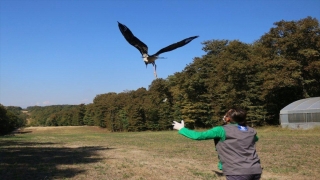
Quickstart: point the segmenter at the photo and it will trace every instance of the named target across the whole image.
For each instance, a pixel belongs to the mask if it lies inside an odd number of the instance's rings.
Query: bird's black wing
[[[176,43],[170,45],[164,48],[163,48],[153,55],[151,56],[157,56],[162,53],[174,50],[175,49],[183,46],[187,44],[193,40],[194,39],[200,36],[193,36],[188,38],[187,38],[180,41]]]
[[[129,28],[122,24],[118,22],[118,26],[122,34],[129,44],[130,44],[138,49],[142,55],[148,53],[148,49],[147,45],[146,45],[136,37],[133,34],[130,30]]]

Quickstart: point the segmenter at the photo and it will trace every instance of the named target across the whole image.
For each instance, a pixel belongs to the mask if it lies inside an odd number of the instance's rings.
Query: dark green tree
[[[84,124],[89,126],[93,126],[95,125],[94,123],[95,109],[94,104],[91,103],[91,104],[86,105],[86,110],[83,120]]]
[[[16,108],[17,107],[10,107],[8,108],[13,110],[13,112],[9,110],[1,104],[0,105],[0,135],[3,135],[11,132],[17,128],[23,127],[25,124],[25,120],[18,116],[21,113],[16,110],[18,109],[22,110],[21,109],[20,107]]]

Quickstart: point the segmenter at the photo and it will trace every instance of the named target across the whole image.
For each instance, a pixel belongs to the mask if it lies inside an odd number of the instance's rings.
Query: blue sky
[[[141,87],[147,88],[154,79],[153,69],[150,65],[146,68],[139,51],[125,41],[118,28],[117,21],[121,22],[131,29],[134,34],[149,47],[149,54],[153,54],[165,46],[191,36],[199,35],[199,37],[185,46],[170,52],[164,53],[160,56],[168,58],[157,60],[157,72],[159,78],[166,78],[176,72],[180,72],[189,64],[193,62],[193,58],[200,57],[206,53],[202,49],[202,42],[215,39],[239,40],[246,43],[251,43],[258,39],[272,27],[274,22],[282,20],[288,21],[301,19],[310,16],[320,20],[320,0],[247,0],[243,1],[231,0],[222,1],[214,0],[161,0],[155,1],[141,0],[0,0],[0,103],[6,106],[19,106],[23,108],[36,105],[43,106],[47,105],[91,103],[96,95],[111,92],[119,93],[128,90],[135,90]]]

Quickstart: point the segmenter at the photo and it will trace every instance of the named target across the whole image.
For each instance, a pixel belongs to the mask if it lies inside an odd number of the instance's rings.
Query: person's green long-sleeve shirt
[[[179,134],[183,135],[191,139],[196,140],[200,140],[215,139],[219,139],[219,141],[224,141],[226,138],[226,134],[224,129],[223,126],[217,126],[213,128],[206,131],[200,132],[192,130],[185,128],[183,128],[179,130]],[[258,136],[255,136],[255,141],[258,141]],[[236,126],[239,124],[232,124]]]

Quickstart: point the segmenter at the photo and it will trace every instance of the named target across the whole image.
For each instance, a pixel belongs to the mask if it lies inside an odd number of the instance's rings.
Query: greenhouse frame
[[[283,108],[280,112],[280,118],[281,126],[285,128],[298,129],[308,129],[312,128],[316,126],[320,126],[320,97],[311,97],[313,98],[308,98],[299,100],[292,103]]]

